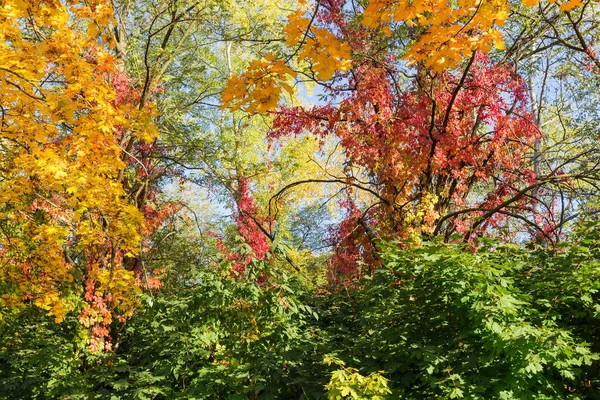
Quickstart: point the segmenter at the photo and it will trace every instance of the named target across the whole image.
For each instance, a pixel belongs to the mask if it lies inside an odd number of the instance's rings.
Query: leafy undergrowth
[[[571,244],[556,252],[481,242],[475,251],[464,246],[428,242],[416,249],[401,249],[394,243],[381,244],[382,266],[353,288],[326,289],[313,287],[300,277],[269,273],[266,261],[252,263],[254,273],[240,279],[223,272],[195,269],[165,292],[141,298],[146,306],[125,325],[114,325],[116,348],[109,353],[93,353],[86,349],[85,334],[74,318],[58,325],[35,309],[26,309],[7,316],[1,326],[2,342],[0,356],[0,398],[125,399],[320,399],[432,398],[515,399],[597,398],[599,387],[599,309],[600,235],[594,226],[586,226]]]

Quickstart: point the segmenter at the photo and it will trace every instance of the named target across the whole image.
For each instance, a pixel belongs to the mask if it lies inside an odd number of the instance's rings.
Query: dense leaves
[[[543,399],[600,397],[600,259],[598,109],[599,76],[597,2],[578,0],[425,0],[281,0],[4,0],[0,6],[0,399]]]
[[[27,398],[66,396],[73,398],[305,398],[340,398],[353,391],[364,398],[391,393],[394,398],[535,398],[546,399],[563,397],[586,398],[597,390],[598,344],[598,228],[584,229],[578,244],[561,250],[558,254],[540,249],[531,252],[486,241],[474,252],[455,245],[427,242],[419,249],[405,250],[390,242],[382,248],[383,265],[358,288],[312,296],[308,285],[296,278],[278,277],[280,283],[262,287],[251,274],[244,281],[206,271],[193,273],[177,291],[157,298],[144,296],[145,309],[119,328],[120,346],[114,353],[82,356],[86,351],[74,319],[58,325],[34,312],[11,315],[1,332],[12,339],[3,344],[0,365],[1,395],[11,399],[18,393],[28,393]],[[265,263],[253,263],[250,268],[264,275]],[[582,248],[591,240],[595,245]]]

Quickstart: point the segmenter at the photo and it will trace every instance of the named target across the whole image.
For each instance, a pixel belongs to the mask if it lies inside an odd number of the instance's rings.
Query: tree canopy
[[[599,3],[589,0],[299,0],[1,0],[0,11],[0,398],[121,399],[346,399],[426,398],[513,399],[596,398],[600,396],[600,265],[600,197],[599,108],[600,64],[596,39],[600,34]]]

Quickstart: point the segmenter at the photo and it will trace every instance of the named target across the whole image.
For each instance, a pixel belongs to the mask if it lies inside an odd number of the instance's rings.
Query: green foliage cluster
[[[107,354],[89,353],[73,333],[78,325],[74,320],[58,326],[50,320],[40,323],[45,317],[32,309],[3,322],[1,336],[15,338],[4,343],[0,355],[0,398],[139,399],[171,398],[218,399],[276,398],[292,396],[297,388],[310,382],[310,376],[299,374],[298,363],[315,357],[313,339],[307,321],[316,317],[311,308],[297,300],[296,290],[301,294],[302,286],[297,279],[279,276],[277,284],[271,284],[265,275],[265,263],[255,263],[255,273],[241,279],[213,271],[195,271],[167,295],[144,296],[145,306],[133,319],[114,329],[120,334],[118,348]],[[322,393],[322,383],[317,386]],[[321,393],[308,394],[316,397]]]
[[[283,275],[270,271],[268,261],[255,262],[246,277],[232,277],[225,266],[221,269],[190,269],[161,293],[142,297],[145,307],[125,324],[115,323],[117,348],[105,354],[92,353],[85,349],[85,334],[74,319],[58,325],[34,308],[17,311],[0,323],[0,399],[321,399],[421,399],[425,398],[468,399],[518,399],[599,398],[600,320],[600,229],[597,223],[584,224],[568,244],[555,251],[482,241],[475,248],[433,241],[412,249],[396,243],[381,244],[382,267],[355,287],[326,291],[297,275]]]
[[[427,242],[422,248],[406,251],[387,243],[383,252],[386,268],[378,271],[360,290],[330,300],[330,307],[323,317],[338,340],[342,358],[353,359],[366,372],[385,370],[395,397],[407,399],[433,398],[506,399],[553,399],[567,397],[582,398],[592,391],[591,379],[598,356],[591,347],[598,325],[594,315],[597,300],[593,300],[597,287],[597,261],[588,254],[578,260],[587,267],[574,271],[572,264],[573,257],[581,257],[581,248],[575,247],[551,257],[543,251],[531,255],[518,247],[487,245],[473,253],[464,248]],[[590,282],[588,287],[561,283],[555,277],[566,273],[578,275],[578,280]],[[555,282],[554,290],[545,290],[543,284],[549,280]],[[574,315],[586,316],[576,321]]]

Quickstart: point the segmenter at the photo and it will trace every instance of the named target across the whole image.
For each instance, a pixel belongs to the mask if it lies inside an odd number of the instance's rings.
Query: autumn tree
[[[3,3],[0,23],[2,30],[0,69],[2,76],[0,83],[2,120],[1,131],[2,160],[1,253],[2,307],[31,303],[46,310],[60,323],[70,311],[78,312],[80,322],[91,330],[91,348],[110,347],[108,327],[115,318],[125,319],[132,314],[143,277],[128,266],[125,260],[140,255],[141,240],[147,229],[143,207],[131,198],[132,163],[131,147],[125,141],[143,146],[153,141],[156,135],[151,118],[154,114],[152,107],[139,107],[137,94],[111,52],[114,45],[110,30],[115,22],[111,5],[105,2],[11,1]]]
[[[352,224],[344,223],[337,239],[345,246],[338,248],[339,268],[351,268],[362,257],[375,252],[374,244],[375,236],[408,238],[412,235],[445,233],[448,237],[455,230],[467,235],[490,216],[498,217],[495,208],[501,209],[509,194],[515,194],[515,181],[519,174],[515,161],[522,157],[536,134],[533,124],[527,121],[525,86],[510,67],[494,67],[484,54],[495,43],[498,48],[503,46],[499,32],[494,28],[507,17],[506,4],[488,3],[471,16],[466,7],[460,7],[445,21],[436,16],[418,18],[423,31],[411,33],[415,41],[407,52],[398,35],[408,32],[402,22],[409,26],[423,12],[416,6],[401,10],[391,3],[372,2],[364,9],[358,3],[345,8],[341,2],[319,2],[312,14],[300,9],[290,20],[288,46],[298,46],[303,58],[315,57],[299,72],[325,85],[328,97],[338,102],[337,106],[327,105],[311,109],[285,108],[277,113],[271,138],[310,132],[320,137],[333,136],[339,139],[347,158],[344,175],[330,177],[330,183],[346,182],[349,190],[364,192],[360,213],[352,194],[345,202],[351,211]],[[242,107],[255,96],[258,103],[264,104],[260,90],[270,90],[271,95],[278,98],[278,84],[259,81],[266,89],[250,86],[252,91],[239,91],[239,80],[231,80],[229,90],[233,93],[243,93],[242,98],[225,94],[224,101],[236,101],[236,107]],[[460,210],[477,211],[468,197],[475,185],[492,178],[494,173],[502,175],[497,180],[497,194],[489,194],[482,204],[478,216]],[[283,74],[293,76],[297,73],[276,68],[262,73],[275,82]],[[477,36],[469,29],[461,29],[464,23],[489,34]],[[449,47],[445,37],[453,37],[457,47]],[[242,75],[241,81],[257,80],[252,75]],[[249,74],[264,67],[251,64]],[[471,226],[465,219],[464,215],[473,218]],[[320,45],[331,52],[318,51]],[[457,72],[444,71],[452,67]]]
[[[323,1],[296,11],[286,28],[291,59],[298,54],[306,63],[295,68],[274,59],[251,65],[247,72],[231,80],[222,100],[234,107],[256,112],[273,111],[287,80],[300,75],[322,86],[329,104],[312,108],[284,107],[277,111],[271,138],[307,133],[337,138],[346,156],[344,174],[330,175],[325,183],[346,183],[349,197],[343,202],[353,223],[345,222],[332,238],[342,244],[334,258],[344,268],[365,257],[373,259],[375,240],[383,238],[419,238],[423,235],[443,235],[447,240],[455,233],[468,241],[477,236],[502,233],[515,240],[523,230],[532,237],[556,244],[560,237],[561,228],[568,219],[560,218],[542,195],[542,187],[564,187],[564,182],[589,178],[586,170],[570,174],[554,167],[546,173],[530,163],[543,134],[530,108],[528,83],[514,65],[500,59],[492,52],[506,48],[501,32],[509,14],[509,4],[504,2],[483,2],[477,5],[440,3],[412,5],[381,1],[367,3]],[[580,6],[577,2],[555,3],[549,5],[573,20],[570,12]],[[427,7],[448,11],[428,13]]]

